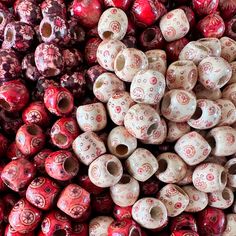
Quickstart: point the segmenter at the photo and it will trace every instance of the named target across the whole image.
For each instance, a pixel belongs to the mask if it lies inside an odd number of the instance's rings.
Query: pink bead
[[[221,57],[222,57],[229,62],[233,62],[236,58],[236,41],[235,41],[232,39],[228,37],[223,37],[220,39],[221,45],[221,49],[222,47],[221,53]]]
[[[167,125],[168,127],[168,131],[166,139],[166,141],[171,142],[173,142],[177,140],[185,134],[189,132],[190,132],[190,127],[187,123],[181,122],[183,123],[168,121]]]
[[[236,164],[236,158],[231,158],[233,159],[228,160],[226,164],[225,165],[226,170],[227,168],[228,174],[228,186],[233,187],[231,188],[235,188],[236,186],[236,176],[235,172]]]
[[[220,57],[221,55],[221,43],[219,39],[215,38],[201,38],[203,39],[199,39],[198,42],[199,42],[204,45],[204,46],[209,48],[211,51],[210,57],[211,56]]]
[[[115,220],[111,217],[105,216],[99,216],[97,217],[92,219],[89,224],[89,236],[108,235],[107,234],[108,229],[109,225]]]
[[[230,213],[232,214],[227,214],[226,217],[226,222],[227,220],[226,227],[226,228],[222,235],[223,236],[228,236],[235,235],[236,233],[236,226],[235,228],[236,220],[236,214]]]
[[[220,89],[219,88],[215,90],[211,90],[207,89],[200,83],[199,83],[195,86],[194,91],[197,99],[208,99],[214,101],[221,98],[222,97],[222,93]]]

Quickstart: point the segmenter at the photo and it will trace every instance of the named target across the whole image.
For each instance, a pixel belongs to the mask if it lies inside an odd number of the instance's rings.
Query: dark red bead
[[[89,220],[91,216],[92,210],[91,206],[89,206],[85,212],[77,219],[74,219],[75,222],[81,223],[85,222]]]
[[[41,174],[45,174],[46,173],[45,168],[45,160],[52,151],[49,149],[45,149],[41,150],[35,157],[34,155],[33,161],[34,165]]]
[[[134,23],[132,19],[130,18],[128,18],[128,28],[127,29],[126,36],[135,36],[136,32],[136,28]]]
[[[8,140],[5,136],[0,133],[0,157],[2,158],[7,155],[6,154],[8,144]]]
[[[189,7],[187,6],[180,6],[179,8],[183,10],[184,10],[185,13],[189,22],[191,30],[192,28],[193,30],[193,28],[195,25],[196,24],[195,15],[194,11]]]
[[[97,49],[99,45],[102,41],[100,38],[93,38],[89,39],[86,43],[85,47],[85,51],[84,53],[86,62],[90,65],[92,65],[96,63],[97,63],[97,57],[96,55]]]
[[[34,232],[30,232],[26,233],[27,234],[17,232],[9,223],[6,227],[4,236],[34,236]]]
[[[73,69],[77,69],[82,65],[83,61],[83,57],[82,53],[77,50],[78,49],[71,48],[70,49],[66,49],[62,50],[62,55],[64,59],[65,63],[65,70],[69,72],[73,71],[71,70]]]
[[[85,236],[89,235],[89,232],[88,225],[84,223],[74,223],[72,226],[72,231],[71,236]]]
[[[7,186],[5,185],[3,180],[2,179],[1,177],[0,179],[0,192],[5,192],[3,191],[7,190]],[[1,174],[3,170],[4,166],[2,165],[0,165],[0,177],[1,175]]]
[[[112,211],[114,204],[111,197],[109,192],[103,192],[97,195],[92,196],[91,202],[92,202],[91,204],[93,211],[98,213],[99,214],[110,214]]]
[[[98,32],[98,28],[96,27],[98,26],[94,27],[90,29],[86,32],[86,36],[89,38],[94,37],[99,37]]]
[[[4,221],[8,223],[8,217],[11,210],[15,204],[18,200],[18,198],[13,194],[9,193],[5,195],[4,194],[3,200],[5,208],[4,211]]]
[[[227,22],[226,21],[225,27],[226,25],[225,35],[233,39],[234,40],[236,40],[236,18],[232,18],[232,19]]]
[[[8,147],[6,155],[9,159],[13,160],[14,159],[24,158],[28,158],[29,156],[22,153],[17,146],[15,141],[11,143]]]
[[[104,2],[106,7],[116,7],[121,9],[125,11],[128,9],[132,2],[132,0],[105,0]]]
[[[208,15],[216,12],[217,8],[218,8],[219,0],[192,0],[193,7],[196,12],[200,15]]]
[[[120,220],[127,219],[132,219],[132,206],[125,207],[121,207],[117,205],[115,205],[113,209],[113,214],[116,219],[120,221]]]
[[[143,195],[148,196],[154,195],[158,192],[159,188],[159,182],[157,178],[156,177],[152,177],[150,178],[146,181],[144,182],[140,182],[140,191]]]
[[[229,19],[233,17],[234,15],[235,17],[236,11],[236,1],[234,0],[220,0],[219,4],[219,8],[221,13],[222,18],[225,19]]]
[[[131,35],[129,35],[125,36],[122,40],[122,41],[126,46],[128,48],[136,48],[137,46],[137,39],[136,37]]]
[[[64,0],[45,0],[41,5],[41,9],[43,17],[52,16],[56,16],[58,15],[66,19],[66,6],[64,2]]]
[[[4,203],[2,199],[0,199],[0,223],[1,225],[4,220],[4,215],[5,207]]]
[[[70,42],[71,45],[83,43],[85,40],[85,38],[86,34],[84,29],[79,25],[77,20],[74,18],[70,18],[72,19],[68,21],[70,37],[71,37]]]
[[[189,230],[179,230],[177,231],[173,231],[171,235],[169,236],[200,236],[197,232]]]

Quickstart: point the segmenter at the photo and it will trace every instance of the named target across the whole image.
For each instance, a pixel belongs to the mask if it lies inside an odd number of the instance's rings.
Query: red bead
[[[105,0],[104,2],[106,7],[114,7],[119,8],[125,11],[128,9],[132,2],[132,0]]]
[[[225,214],[223,210],[211,207],[207,207],[202,211],[197,214],[197,219],[198,231],[200,234],[201,235],[207,235],[211,236],[216,235],[222,235],[226,228],[226,218]]]
[[[71,236],[85,236],[89,235],[88,226],[87,224],[83,223],[74,223],[72,227],[72,231]]]
[[[186,6],[180,6],[179,8],[183,10],[184,10],[185,13],[189,22],[191,30],[192,28],[193,30],[193,26],[194,27],[196,23],[195,18],[195,14],[194,12],[190,7]]]
[[[22,153],[17,146],[15,141],[11,143],[8,147],[6,155],[9,159],[13,160],[14,159],[24,158],[28,158],[29,156]]]
[[[97,63],[97,57],[96,55],[97,49],[99,45],[102,41],[100,38],[92,38],[88,40],[85,46],[85,58],[86,62],[90,65],[92,65],[96,63]]]
[[[176,231],[173,231],[171,235],[169,236],[187,236],[185,235],[190,236],[200,236],[197,232],[189,230],[180,230]]]
[[[1,157],[5,156],[7,149],[8,143],[8,139],[0,133],[0,157]]]
[[[85,222],[89,220],[91,216],[92,210],[91,206],[89,206],[85,212],[77,219],[74,219],[75,222],[81,223]]]
[[[225,35],[233,39],[234,40],[236,40],[236,18],[233,18],[227,22],[226,23],[226,28]]]
[[[1,177],[0,179],[0,192],[5,192],[3,191],[7,190],[7,186],[5,185],[3,180],[2,179]],[[3,170],[4,167],[1,165],[0,166],[0,177],[1,175],[1,174]]]
[[[74,105],[74,100],[72,94],[65,88],[61,87],[49,86],[46,90],[44,96],[44,103],[47,109],[52,113],[58,116],[59,116],[67,115],[72,112]]]
[[[219,8],[221,13],[222,18],[225,19],[229,19],[233,17],[236,13],[236,1],[234,0],[220,0],[219,4]]]
[[[116,219],[120,221],[124,219],[132,219],[132,206],[125,207],[121,207],[117,205],[115,205],[113,210],[113,214]]]
[[[52,151],[49,149],[44,149],[42,150],[38,153],[37,154],[33,159],[34,165],[41,174],[45,174],[46,173],[45,168],[45,160]]]
[[[18,198],[14,195],[10,193],[5,195],[4,194],[3,201],[5,206],[4,215],[4,221],[8,223],[8,217],[11,210],[15,204],[18,200]]]
[[[15,141],[17,146],[22,153],[26,155],[33,155],[40,151],[44,146],[45,144],[45,135],[42,129],[38,125],[34,124],[25,124],[21,126],[17,132]]]
[[[17,231],[21,233],[27,233],[36,229],[36,228],[40,222],[42,214],[41,211],[34,207],[25,199],[21,199],[16,203],[10,213],[9,218],[9,222],[12,227]]]
[[[216,12],[217,8],[218,8],[219,0],[192,0],[192,3],[195,11],[200,15],[208,15]]]
[[[146,196],[149,196],[154,195],[158,192],[159,188],[159,182],[157,178],[156,177],[152,177],[150,178],[146,181],[144,182],[140,182],[140,192]]]
[[[34,232],[30,232],[25,234],[17,232],[9,223],[6,227],[4,236],[34,236]]]
[[[92,202],[91,204],[93,211],[98,213],[99,214],[107,214],[111,213],[113,208],[114,204],[111,197],[109,192],[104,192],[97,195],[92,196]]]
[[[57,207],[72,218],[76,219],[80,218],[89,207],[90,205],[90,194],[85,190],[79,186],[75,184],[70,184],[62,191],[60,195],[57,203]]]

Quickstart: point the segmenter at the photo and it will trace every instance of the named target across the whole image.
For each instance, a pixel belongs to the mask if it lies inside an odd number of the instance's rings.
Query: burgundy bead
[[[130,18],[128,18],[128,26],[126,34],[128,36],[135,36],[136,32],[136,28],[134,23],[132,19]]]
[[[24,158],[28,158],[29,156],[22,153],[17,146],[15,141],[11,143],[8,147],[6,155],[9,159],[13,160],[14,159]]]
[[[66,49],[62,50],[62,55],[64,59],[65,63],[65,70],[69,72],[71,72],[72,69],[77,69],[82,65],[83,61],[83,57],[82,53],[77,50],[77,49],[72,48],[70,49]]]
[[[196,12],[200,15],[208,15],[216,12],[217,8],[218,8],[219,0],[192,0],[193,7]]]
[[[45,168],[45,160],[52,151],[49,149],[44,149],[42,150],[34,156],[33,161],[34,165],[41,174],[45,174],[46,173]]]
[[[36,169],[33,165],[32,163],[25,159],[20,158],[22,159],[13,160],[6,165],[3,169],[1,174],[1,178],[6,185],[11,189],[16,192],[22,191],[23,190],[27,187],[34,177],[36,173]]]
[[[114,7],[119,8],[125,11],[129,8],[132,2],[132,0],[105,0],[104,2],[106,7]]]
[[[70,37],[71,37],[70,42],[71,45],[83,43],[85,40],[85,38],[86,34],[84,29],[79,25],[78,26],[78,21],[74,18],[70,18],[72,19],[68,21]]]
[[[221,13],[221,15],[223,18],[224,19],[229,19],[233,17],[236,13],[236,4],[235,0],[220,0],[219,4],[219,8]]]
[[[2,199],[0,199],[0,223],[1,225],[4,220],[4,216],[5,206]]]
[[[165,41],[163,36],[159,28],[160,27],[155,26],[151,26],[153,27],[146,28],[141,34],[139,38],[140,45],[145,51],[153,49],[160,49],[164,47],[164,43]]]
[[[90,29],[86,32],[86,36],[89,38],[95,37],[99,37],[98,31],[98,27],[96,26]]]
[[[66,18],[66,6],[64,2],[64,0],[45,0],[41,5],[41,9],[43,17],[52,16],[56,16],[58,15],[64,18]]]
[[[89,39],[86,43],[85,47],[85,51],[84,53],[86,62],[90,65],[97,63],[97,57],[96,55],[97,49],[99,45],[102,41],[100,38],[93,38]]]
[[[5,229],[5,233],[4,236],[34,236],[34,232],[29,232],[25,234],[23,233],[21,233],[17,231],[9,224],[8,224]]]
[[[77,219],[74,219],[74,221],[80,223],[88,221],[88,219],[91,217],[92,209],[90,205],[85,212]]]
[[[3,191],[7,190],[7,186],[5,185],[3,180],[2,179],[1,177],[0,179],[0,192],[5,192]],[[0,177],[1,175],[1,174],[3,170],[4,167],[1,165],[0,166]]]
[[[71,236],[85,236],[89,235],[88,225],[84,223],[74,223],[72,227],[72,231]]]
[[[159,182],[157,178],[156,177],[152,177],[150,178],[146,181],[144,182],[140,182],[140,191],[143,195],[148,196],[154,195],[158,192],[159,188]]]
[[[233,18],[226,23],[226,28],[225,35],[233,39],[234,40],[236,40],[236,18]]]
[[[8,217],[11,210],[15,204],[18,200],[18,199],[14,194],[10,193],[9,193],[5,195],[4,194],[3,200],[5,208],[4,211],[4,221],[8,223]]]
[[[111,213],[113,208],[114,204],[111,197],[109,192],[103,192],[97,195],[92,196],[92,202],[91,204],[93,211],[98,213],[99,214],[107,214]]]
[[[122,40],[122,41],[125,45],[127,48],[135,48],[137,43],[137,39],[136,37],[131,35],[129,35],[125,36]]]
[[[8,140],[5,136],[0,133],[0,157],[1,157],[5,156],[7,149],[8,144]]]
[[[132,206],[125,207],[121,207],[117,205],[115,205],[113,209],[113,214],[116,219],[120,221],[120,220],[127,219],[132,219]]]
[[[192,28],[193,30],[193,26],[194,27],[196,23],[195,18],[195,14],[194,12],[190,7],[186,6],[180,6],[179,8],[183,10],[185,13],[189,22],[191,30]]]
[[[211,207],[207,207],[202,211],[198,213],[197,218],[198,232],[199,230],[200,235],[209,235],[207,236],[223,235],[221,234],[225,231],[226,225],[226,218],[225,214],[223,210]]]
[[[185,235],[190,236],[199,236],[199,234],[197,232],[189,230],[179,230],[177,231],[173,231],[171,235],[169,236],[187,236]]]

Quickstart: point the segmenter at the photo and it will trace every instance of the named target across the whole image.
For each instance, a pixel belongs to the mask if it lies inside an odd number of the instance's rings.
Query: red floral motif
[[[190,99],[190,98],[187,94],[183,92],[179,92],[176,97],[178,102],[182,105],[187,105],[189,103]]]

